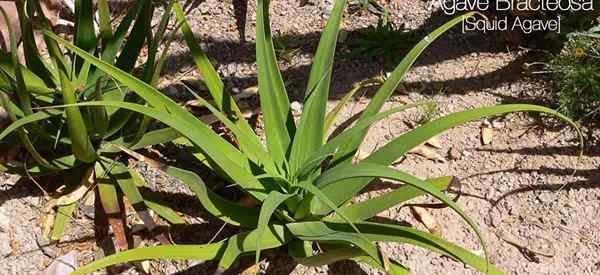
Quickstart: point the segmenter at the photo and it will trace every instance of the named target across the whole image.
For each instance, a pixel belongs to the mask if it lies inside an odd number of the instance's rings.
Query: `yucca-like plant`
[[[346,0],[337,0],[316,52],[307,88],[302,116],[296,124],[290,110],[290,103],[275,57],[269,22],[269,0],[258,0],[256,49],[260,100],[263,115],[266,144],[255,134],[203,51],[196,43],[179,4],[175,3],[174,9],[193,57],[211,95],[213,104],[202,98],[197,98],[234,134],[237,145],[233,145],[192,114],[148,84],[51,33],[47,37],[57,41],[125,86],[144,100],[147,104],[105,100],[68,105],[64,108],[101,106],[125,109],[145,115],[172,127],[188,140],[200,159],[218,175],[257,201],[261,208],[252,208],[229,200],[211,191],[197,174],[173,166],[159,165],[155,167],[179,179],[193,190],[206,211],[230,225],[239,227],[241,232],[222,241],[203,245],[170,245],[134,249],[103,258],[79,269],[73,274],[84,274],[113,264],[148,259],[177,259],[218,260],[220,268],[229,269],[238,257],[249,254],[260,260],[260,251],[282,247],[299,263],[305,265],[323,265],[344,259],[355,259],[392,274],[409,274],[408,268],[390,258],[377,247],[376,242],[398,242],[425,248],[466,264],[480,271],[495,274],[503,273],[482,257],[432,234],[409,227],[367,221],[379,213],[415,197],[429,194],[446,204],[463,218],[477,235],[485,252],[483,237],[474,221],[442,192],[453,178],[447,177],[423,180],[389,166],[413,148],[448,129],[470,121],[511,112],[530,111],[552,114],[574,125],[570,120],[552,110],[539,106],[520,104],[480,108],[452,114],[427,123],[396,138],[357,164],[352,161],[370,126],[392,114],[418,105],[408,105],[384,111],[380,110],[417,58],[427,46],[449,29],[474,13],[469,13],[451,20],[426,37],[410,51],[377,92],[356,123],[335,137],[327,135],[339,108],[328,114],[326,110],[336,42]],[[375,178],[402,181],[405,185],[375,198],[354,204],[348,203]],[[13,123],[14,128],[26,125],[30,116]]]
[[[143,100],[87,61],[75,55],[65,53],[55,40],[45,37],[45,48],[39,47],[34,38],[34,16],[40,18],[38,26],[48,34],[54,33],[37,0],[16,0],[19,17],[25,64],[19,64],[16,36],[11,27],[10,52],[0,52],[0,93],[3,105],[14,122],[0,134],[0,139],[7,137],[6,142],[19,144],[26,149],[26,155],[1,166],[3,171],[29,177],[52,176],[52,181],[58,181],[66,188],[48,203],[54,203],[57,209],[50,238],[56,241],[60,238],[78,203],[84,200],[84,195],[97,186],[97,196],[117,238],[119,249],[127,249],[127,242],[123,235],[124,226],[119,217],[124,211],[119,205],[123,199],[119,189],[125,194],[151,228],[155,225],[145,209],[149,207],[172,223],[184,223],[183,219],[172,210],[142,197],[138,187],[145,184],[140,175],[119,161],[119,146],[133,150],[175,139],[179,134],[170,128],[148,130],[153,120],[126,109],[101,106],[54,108],[50,106],[73,104],[86,101],[111,100],[143,104]],[[94,0],[76,0],[75,5],[75,19],[73,41],[76,46],[125,72],[133,72],[139,60],[143,60],[142,49],[148,48],[144,66],[141,70],[143,82],[149,85],[156,85],[170,40],[165,37],[167,26],[172,14],[172,5],[168,5],[154,34],[151,30],[151,22],[154,11],[153,1],[138,1],[128,11],[114,31],[107,0],[97,1],[97,11],[99,22],[98,36],[94,21]],[[3,11],[5,21],[10,25],[10,21]],[[40,54],[42,49],[47,51],[48,55]],[[161,45],[166,49],[162,52],[158,52]]]

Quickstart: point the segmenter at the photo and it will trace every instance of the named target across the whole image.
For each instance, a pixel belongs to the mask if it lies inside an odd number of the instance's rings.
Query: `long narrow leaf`
[[[265,130],[267,141],[267,146],[274,159],[280,167],[283,167],[290,144],[295,131],[295,125],[291,111],[290,104],[282,77],[275,57],[275,53],[270,29],[269,12],[269,4],[270,0],[258,0],[256,30],[256,55],[257,59],[260,100],[264,118]]]
[[[265,199],[261,207],[257,227],[256,250],[256,258],[255,260],[257,264],[260,258],[261,244],[261,240],[264,233],[268,227],[269,222],[272,216],[280,205],[295,194],[283,194],[276,191],[272,191]]]
[[[581,146],[583,143],[583,136],[577,126],[573,121],[561,114],[551,109],[540,106],[525,104],[511,104],[479,108],[456,113],[443,117],[416,128],[392,141],[379,149],[363,161],[385,165],[389,165],[415,147],[440,134],[449,129],[468,122],[482,118],[514,112],[536,112],[549,114],[563,120],[575,128],[579,136]],[[323,188],[324,193],[330,194],[330,199],[339,205],[347,201],[353,197],[373,179],[371,178],[360,178],[341,181]],[[325,214],[331,211],[328,207],[319,203],[315,203],[320,205],[316,207],[311,207],[315,213]],[[335,173],[336,167],[330,169],[331,173]],[[343,165],[339,167],[344,169]]]
[[[446,23],[421,40],[404,58],[401,62],[391,74],[388,79],[377,92],[367,107],[363,112],[358,122],[365,120],[378,113],[381,108],[398,86],[417,59],[428,46],[439,37],[447,31],[459,23],[476,14],[475,12],[470,12],[457,17]],[[356,151],[363,140],[367,133],[368,129],[365,129],[361,134],[357,134],[352,140],[342,147],[336,156],[335,160],[338,161],[344,158],[346,163],[349,163],[351,159],[349,153]]]
[[[305,102],[303,110],[293,142],[291,150],[290,165],[292,173],[295,173],[309,156],[314,151],[322,145],[325,128],[325,120],[327,103],[329,95],[329,89],[335,52],[339,30],[347,0],[336,1],[320,41],[314,60],[308,82],[307,90],[305,94]]]
[[[219,258],[222,254],[226,243],[222,242],[204,245],[171,245],[132,249],[102,258],[78,269],[70,275],[84,275],[99,269],[113,265],[134,261],[163,259],[166,260],[203,260],[207,261]]]

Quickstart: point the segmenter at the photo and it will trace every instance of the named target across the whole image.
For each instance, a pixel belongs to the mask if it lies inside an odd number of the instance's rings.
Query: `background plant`
[[[404,56],[415,44],[418,38],[414,31],[406,30],[404,25],[396,26],[393,22],[388,10],[386,8],[379,16],[377,25],[358,30],[349,38],[348,45],[351,51],[349,55],[352,58],[380,58],[384,60],[386,65],[393,67],[401,61]]]
[[[173,245],[134,249],[101,259],[78,270],[75,274],[81,274],[113,264],[144,259],[179,259],[218,260],[220,267],[227,269],[241,256],[251,254],[258,261],[262,250],[284,247],[297,262],[306,265],[322,265],[344,259],[354,259],[394,274],[407,274],[410,270],[389,257],[374,244],[378,241],[406,243],[434,251],[490,274],[503,274],[484,258],[431,234],[404,226],[366,222],[370,218],[387,209],[414,197],[429,194],[447,204],[467,222],[483,245],[483,238],[474,222],[449,198],[441,191],[451,182],[451,177],[423,180],[388,166],[413,148],[446,130],[469,121],[516,111],[534,111],[552,114],[572,123],[567,118],[548,108],[522,104],[480,108],[449,115],[424,124],[396,138],[358,163],[353,163],[354,156],[372,124],[390,115],[420,105],[413,104],[382,111],[382,107],[402,80],[414,62],[427,46],[446,31],[474,13],[469,13],[452,20],[433,32],[412,49],[380,88],[355,124],[335,137],[328,136],[326,109],[337,37],[346,1],[337,1],[319,44],[308,82],[303,114],[296,124],[290,110],[290,103],[276,60],[268,17],[269,1],[259,0],[257,11],[257,56],[260,100],[264,119],[266,142],[265,146],[244,118],[203,51],[196,43],[179,4],[175,3],[175,11],[191,53],[209,89],[214,105],[202,98],[197,97],[235,136],[238,146],[228,142],[192,114],[146,83],[52,34],[47,35],[122,83],[146,101],[147,105],[115,101],[84,102],[69,106],[109,106],[131,110],[153,118],[173,128],[186,138],[206,165],[260,204],[260,209],[244,206],[216,194],[195,173],[172,166],[154,163],[154,167],[181,180],[193,190],[206,211],[230,225],[240,227],[241,232],[220,242],[203,245]],[[375,198],[357,204],[347,204],[375,178],[402,181],[406,185]]]
[[[600,42],[598,33],[592,28],[589,32],[579,33],[576,35],[572,35],[562,51],[558,54],[553,56],[548,65],[554,81],[554,93],[559,106],[559,110],[569,116],[579,119],[590,119],[597,118],[599,114],[600,102]]]
[[[53,224],[51,234],[49,225],[44,230],[54,240],[60,239],[77,205],[95,192],[97,204],[106,216],[116,237],[119,250],[128,247],[124,232],[126,228],[121,219],[124,213],[122,193],[126,196],[151,230],[155,224],[147,211],[148,206],[171,223],[185,222],[173,210],[142,196],[138,189],[146,185],[139,174],[121,161],[119,146],[133,150],[175,139],[179,134],[171,129],[153,125],[153,120],[125,109],[101,106],[76,107],[71,104],[99,100],[110,100],[144,104],[141,98],[84,59],[64,51],[56,41],[46,37],[44,46],[36,44],[34,30],[36,26],[46,33],[56,35],[37,1],[17,0],[21,36],[23,40],[24,64],[18,63],[16,34],[12,30],[10,52],[0,52],[0,87],[3,105],[13,122],[0,136],[12,147],[19,143],[24,149],[23,153],[2,166],[3,171],[21,175],[25,178],[51,178],[47,182],[58,182],[57,187],[63,191],[51,192],[53,187],[42,183],[40,187],[52,197],[47,205],[56,207],[56,214],[48,217],[48,225]],[[151,1],[138,1],[127,10],[122,20],[113,29],[108,0],[97,1],[98,30],[94,25],[95,5],[92,0],[79,0],[75,2],[75,17],[74,34],[68,35],[76,46],[123,71],[130,73],[138,71],[143,82],[153,86],[157,83],[171,39],[165,36],[171,12],[172,4],[167,5],[159,23],[152,33],[151,22],[155,8]],[[55,105],[70,105],[64,108],[54,108]],[[36,19],[40,26],[33,24]],[[145,47],[147,54],[142,53]]]

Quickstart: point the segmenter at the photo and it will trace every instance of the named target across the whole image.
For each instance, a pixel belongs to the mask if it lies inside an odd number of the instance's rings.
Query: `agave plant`
[[[251,254],[259,261],[261,251],[282,247],[299,263],[305,265],[323,265],[344,259],[355,259],[392,274],[409,274],[409,268],[390,258],[377,247],[376,242],[399,242],[417,246],[436,252],[490,274],[504,274],[483,257],[434,235],[409,227],[367,221],[379,213],[413,198],[429,194],[446,204],[463,218],[474,231],[485,252],[484,239],[475,222],[452,200],[443,191],[453,177],[446,177],[424,180],[390,167],[393,162],[413,148],[457,125],[485,117],[520,111],[531,111],[552,114],[574,125],[569,119],[545,107],[524,104],[496,106],[469,110],[449,115],[427,123],[396,138],[358,163],[351,161],[372,124],[390,115],[419,105],[409,105],[381,111],[383,104],[389,98],[423,50],[446,31],[474,13],[469,13],[451,20],[423,39],[406,56],[380,88],[355,124],[336,136],[329,136],[328,121],[335,120],[335,112],[327,114],[326,109],[337,37],[346,1],[337,0],[316,52],[304,100],[304,111],[296,124],[290,110],[290,103],[277,63],[270,29],[268,0],[258,0],[256,49],[260,100],[263,115],[266,140],[265,145],[248,123],[206,56],[196,42],[179,3],[174,3],[174,9],[188,46],[210,92],[212,101],[197,97],[236,137],[236,144],[228,142],[195,116],[145,82],[51,33],[46,34],[107,74],[142,98],[147,104],[106,100],[71,104],[64,108],[101,106],[125,109],[153,118],[178,131],[192,146],[200,159],[217,174],[255,200],[261,208],[249,207],[221,196],[212,191],[196,173],[165,164],[155,165],[158,169],[179,179],[193,190],[203,207],[211,214],[232,226],[239,227],[241,232],[220,242],[201,245],[167,245],[133,249],[103,258],[81,268],[73,274],[84,274],[113,264],[148,259],[179,259],[218,260],[220,268],[227,269],[241,256]],[[377,197],[358,203],[348,203],[376,178],[404,182],[403,186]],[[28,116],[14,123],[14,128],[27,125]]]
[[[111,100],[144,103],[139,97],[82,58],[64,52],[56,41],[46,37],[44,47],[37,45],[34,38],[34,17],[41,18],[40,27],[47,33],[53,33],[51,27],[40,6],[39,1],[16,0],[18,11],[25,63],[19,63],[15,33],[11,31],[10,52],[0,52],[0,93],[3,105],[12,120],[16,121],[0,134],[0,139],[7,137],[7,143],[16,142],[26,149],[25,156],[2,165],[3,171],[29,177],[52,176],[52,181],[58,181],[65,187],[63,193],[54,193],[49,205],[55,204],[57,209],[50,238],[56,241],[60,238],[78,203],[97,184],[97,196],[115,232],[123,232],[125,227],[117,215],[125,210],[119,205],[123,198],[118,189],[122,191],[141,214],[148,217],[144,207],[149,207],[173,223],[183,223],[182,219],[173,211],[141,196],[137,186],[144,181],[135,171],[118,161],[120,151],[117,146],[129,148],[133,150],[168,141],[180,135],[170,128],[148,130],[152,123],[151,119],[125,109],[100,106],[56,108],[50,106],[101,100]],[[167,6],[156,31],[153,36],[150,28],[154,7],[151,1],[139,1],[129,9],[117,27],[113,29],[107,0],[97,1],[99,24],[98,31],[94,24],[94,4],[92,0],[77,0],[75,7],[74,45],[125,72],[131,73],[142,58],[142,49],[147,46],[148,52],[142,71],[142,80],[152,86],[157,83],[170,39],[166,39],[166,29],[172,14],[172,5]],[[127,244],[123,234],[116,234],[120,250],[126,248]],[[165,51],[161,54],[158,48],[165,44]],[[10,26],[10,22],[3,10],[5,20]],[[40,54],[45,49],[49,55]],[[151,227],[152,219],[146,219]]]

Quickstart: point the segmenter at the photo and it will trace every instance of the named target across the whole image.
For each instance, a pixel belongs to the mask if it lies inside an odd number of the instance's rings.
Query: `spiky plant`
[[[521,111],[532,111],[552,114],[571,123],[567,118],[545,107],[521,104],[480,108],[452,114],[427,123],[396,138],[358,163],[353,163],[352,158],[367,134],[370,125],[392,114],[418,105],[408,105],[382,111],[382,106],[402,80],[411,66],[426,47],[453,26],[474,14],[469,13],[452,20],[426,37],[412,49],[380,88],[355,124],[338,135],[324,139],[328,132],[326,105],[328,98],[336,40],[346,0],[338,0],[328,21],[315,56],[305,95],[303,114],[296,124],[290,110],[290,102],[276,61],[270,29],[268,0],[258,0],[256,46],[260,100],[265,125],[266,145],[253,131],[202,50],[196,43],[179,4],[175,3],[175,11],[192,55],[210,91],[214,105],[202,98],[197,97],[234,135],[239,146],[232,145],[193,115],[148,84],[52,34],[47,34],[130,89],[146,101],[147,105],[116,101],[85,102],[75,106],[108,106],[131,110],[153,118],[175,129],[191,143],[214,172],[258,202],[261,208],[251,208],[229,200],[211,191],[200,177],[193,172],[166,165],[155,165],[159,169],[181,180],[195,192],[201,204],[208,212],[230,225],[239,227],[241,232],[222,241],[203,245],[170,245],[134,249],[100,259],[79,269],[73,274],[82,274],[117,263],[149,259],[179,259],[218,260],[220,268],[227,269],[242,255],[252,254],[258,262],[261,251],[282,247],[301,265],[323,265],[344,259],[353,259],[394,274],[408,274],[409,269],[385,255],[374,242],[394,242],[410,244],[434,251],[489,274],[504,274],[485,259],[440,237],[406,226],[384,224],[366,221],[379,213],[412,198],[428,194],[445,203],[465,220],[477,235],[484,250],[483,237],[474,221],[443,192],[451,177],[424,180],[389,166],[411,149],[450,128],[483,117]],[[406,185],[380,196],[355,204],[348,203],[368,184],[378,178],[399,181]]]
[[[3,105],[14,122],[0,134],[0,139],[7,137],[7,142],[25,148],[23,156],[2,165],[3,172],[19,174],[25,177],[50,177],[64,187],[64,191],[52,193],[48,205],[55,204],[56,212],[50,238],[54,240],[60,239],[78,203],[84,200],[85,195],[96,191],[97,197],[116,235],[119,249],[127,249],[123,224],[119,217],[124,211],[120,205],[123,199],[121,191],[128,197],[128,201],[142,214],[149,226],[153,228],[153,222],[146,211],[146,206],[151,208],[172,223],[184,223],[183,219],[173,211],[141,196],[137,186],[144,183],[139,174],[119,161],[119,146],[133,150],[171,140],[180,134],[170,128],[158,128],[151,125],[153,120],[125,109],[100,106],[55,108],[51,106],[99,100],[111,100],[135,103],[144,103],[142,99],[82,58],[64,52],[55,40],[45,37],[44,48],[36,44],[34,30],[37,25],[48,34],[53,34],[52,29],[40,6],[39,1],[16,0],[18,11],[25,63],[20,65],[17,53],[16,34],[11,27],[10,52],[0,52],[0,93]],[[167,5],[154,35],[151,30],[151,22],[155,7],[150,0],[138,1],[129,10],[114,30],[107,0],[97,1],[97,12],[99,20],[99,30],[94,25],[94,0],[76,0],[75,5],[75,22],[73,40],[76,46],[125,72],[132,73],[140,60],[144,60],[141,79],[150,86],[157,83],[170,39],[166,39],[165,35],[171,12],[172,5]],[[142,55],[144,46],[148,49],[146,57]],[[164,53],[158,52],[161,45],[165,46]],[[4,18],[10,26],[10,22],[3,10]],[[34,17],[40,18],[39,22],[34,24]],[[41,54],[44,49],[48,54]]]

